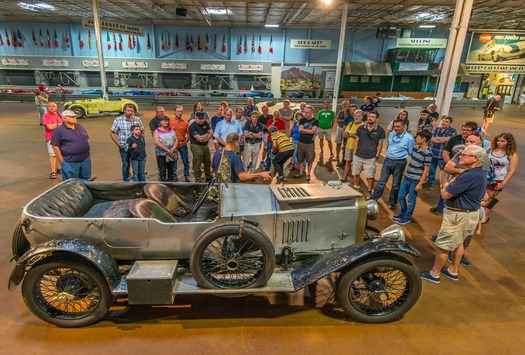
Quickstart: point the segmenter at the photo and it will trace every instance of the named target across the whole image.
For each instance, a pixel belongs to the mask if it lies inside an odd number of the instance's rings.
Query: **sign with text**
[[[147,62],[139,61],[125,61],[123,62],[122,63],[122,67],[128,69],[144,69],[148,68],[148,64]]]
[[[2,65],[9,66],[29,66],[29,64],[28,60],[24,59],[2,59]]]
[[[144,36],[144,27],[124,24],[119,23],[111,21],[104,20],[100,20],[100,30],[102,31],[115,32],[133,35],[140,36]],[[82,18],[82,28],[95,29],[94,19],[90,18]]]
[[[525,65],[525,33],[504,33],[498,32],[494,33],[488,32],[478,33],[474,32],[472,35],[466,61],[467,64],[490,64],[521,65]]]
[[[97,60],[84,60],[83,59],[82,64],[85,68],[98,68],[99,66],[99,61]],[[104,61],[104,66],[107,67],[109,66],[107,61]]]
[[[291,39],[291,43],[290,48],[312,49],[331,49],[331,40],[301,40]]]
[[[225,65],[223,64],[201,64],[200,67],[201,70],[214,71],[222,71],[226,70]]]
[[[396,48],[419,49],[433,49],[446,48],[447,43],[447,39],[427,38],[398,38],[396,41]]]
[[[171,62],[171,63],[164,62],[160,64],[162,69],[179,70],[186,70],[187,68],[187,64],[185,63],[175,63]]]
[[[466,64],[467,69],[470,74],[493,73],[506,73],[521,74],[525,74],[525,66],[521,65],[478,65]]]
[[[263,65],[245,64],[240,64],[238,67],[239,71],[261,71],[265,68],[264,67]]]
[[[427,63],[399,63],[398,71],[424,71],[429,69],[429,64]]]
[[[69,62],[66,60],[59,60],[51,59],[53,60],[44,59],[42,62],[43,66],[46,67],[67,67],[69,66]]]

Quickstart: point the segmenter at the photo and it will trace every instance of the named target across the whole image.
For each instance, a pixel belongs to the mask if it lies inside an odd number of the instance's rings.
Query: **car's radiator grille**
[[[283,198],[302,198],[309,197],[311,196],[306,189],[305,189],[301,187],[297,188],[295,187],[281,187],[277,189]]]
[[[300,242],[308,242],[308,236],[310,221],[309,219],[302,219],[298,220],[291,220],[283,222],[283,230],[282,237],[283,235],[282,244],[290,244]]]

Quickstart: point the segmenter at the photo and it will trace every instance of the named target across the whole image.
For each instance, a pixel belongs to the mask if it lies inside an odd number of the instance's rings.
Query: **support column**
[[[338,53],[337,56],[336,70],[334,88],[334,93],[332,101],[332,110],[337,113],[337,102],[340,90],[341,77],[342,67],[342,59],[344,48],[346,27],[347,23],[348,5],[347,1],[343,5],[342,18],[340,32]]]
[[[105,69],[103,52],[102,45],[102,39],[100,27],[100,21],[98,9],[98,0],[93,0],[93,11],[94,23],[95,27],[96,43],[98,55],[100,74],[102,94],[102,98],[106,100],[110,99],[109,98],[108,93],[108,88]]]
[[[460,62],[461,55],[463,49],[473,5],[473,0],[457,0],[451,27],[444,61],[442,71],[440,77],[440,83],[438,89],[436,101],[437,109],[442,115],[448,115],[452,99],[454,86]]]

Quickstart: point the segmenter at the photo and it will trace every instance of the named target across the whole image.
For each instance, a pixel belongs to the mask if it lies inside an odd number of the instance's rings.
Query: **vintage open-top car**
[[[403,228],[393,225],[371,237],[367,220],[375,219],[378,209],[376,201],[367,202],[361,194],[346,185],[260,185],[238,184],[89,182],[70,179],[41,194],[26,205],[13,235],[13,253],[16,264],[9,280],[9,289],[13,290],[22,282],[22,295],[29,309],[38,317],[59,327],[78,327],[92,324],[103,318],[116,297],[127,297],[129,304],[172,304],[176,294],[244,295],[273,292],[294,292],[329,277],[329,289],[344,311],[354,320],[375,323],[392,321],[402,317],[417,301],[421,291],[420,275],[404,254],[419,257],[419,252],[405,242]]]
[[[120,98],[116,100],[112,101],[105,100],[100,98],[101,99],[92,99],[69,101],[64,104],[64,110],[72,110],[77,116],[77,118],[82,118],[90,114],[96,114],[104,112],[117,112],[121,113],[125,111],[124,110],[125,105],[130,104],[134,106],[136,113],[138,110],[138,104],[132,100]]]

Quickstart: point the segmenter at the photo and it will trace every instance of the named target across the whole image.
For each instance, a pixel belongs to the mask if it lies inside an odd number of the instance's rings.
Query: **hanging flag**
[[[193,53],[193,48],[194,46],[193,37],[191,33],[190,38],[190,52]]]
[[[179,49],[179,46],[178,33],[176,33],[175,40],[175,49]]]
[[[67,33],[66,31],[65,38],[65,42],[66,48],[69,48],[70,43],[69,42],[69,38]]]
[[[242,44],[242,36],[240,36],[239,41],[238,54],[242,54],[243,47]]]
[[[84,47],[84,42],[81,36],[81,32],[79,31],[78,37],[79,45],[80,49],[83,49]]]
[[[22,47],[23,45],[23,38],[21,33],[17,28],[18,47]]]
[[[186,50],[189,51],[190,44],[189,43],[189,35],[187,32],[186,41]]]
[[[34,29],[32,29],[32,38],[34,46],[38,46]]]
[[[7,29],[5,29],[6,41],[8,47],[11,46],[11,43]]]
[[[214,39],[214,52],[216,52],[217,48],[217,34],[215,34]]]
[[[252,35],[251,50],[252,53],[256,52],[255,51],[255,40],[254,35]]]
[[[41,28],[39,31],[39,37],[40,47],[44,47],[44,41],[43,36]]]
[[[109,32],[107,32],[106,40],[107,42],[107,49],[110,50],[111,48],[111,38]]]
[[[17,48],[17,39],[16,34],[14,30],[12,30],[11,33],[11,38],[13,47]]]
[[[244,51],[246,54],[248,50],[247,45],[247,34],[245,34],[244,41]]]
[[[164,51],[165,50],[164,37],[163,33],[161,33],[161,49]]]
[[[150,37],[149,32],[147,35],[147,40],[146,47],[147,45],[147,50],[151,50],[152,49]]]
[[[121,52],[123,49],[123,39],[121,34],[119,34],[119,40],[118,47]]]
[[[132,35],[132,49],[135,49],[137,45],[137,43],[135,35]]]
[[[59,47],[59,43],[57,35],[56,30],[54,30],[54,47],[57,48]]]
[[[49,30],[46,30],[47,42],[47,48],[51,48],[51,40]]]
[[[261,38],[261,34],[259,37],[258,48],[258,53],[261,54],[262,54]]]
[[[1,33],[0,35],[0,46],[3,46],[4,44]]]
[[[273,36],[272,34],[270,41],[270,43],[269,52],[273,54],[273,48],[272,44],[273,40]]]
[[[167,46],[167,50],[170,51],[171,49],[171,44],[170,35],[168,34]]]
[[[128,49],[132,49],[131,35],[129,33],[128,36],[128,46],[127,44]]]
[[[140,53],[140,41],[138,41],[138,37],[135,41],[135,35],[133,38],[133,45],[135,49],[136,47],[137,53]]]
[[[202,45],[200,33],[198,34],[197,47],[197,48],[199,51],[203,49],[203,46]]]
[[[205,51],[208,52],[209,46],[209,42],[208,33],[206,33],[205,42]]]
[[[88,45],[91,50],[92,48],[92,37],[89,29],[88,32]]]
[[[225,36],[223,33],[222,44],[221,52],[224,53],[226,52],[226,45]]]
[[[118,48],[117,49],[117,45],[116,36],[114,32],[113,35],[113,47],[115,52],[116,52]]]

